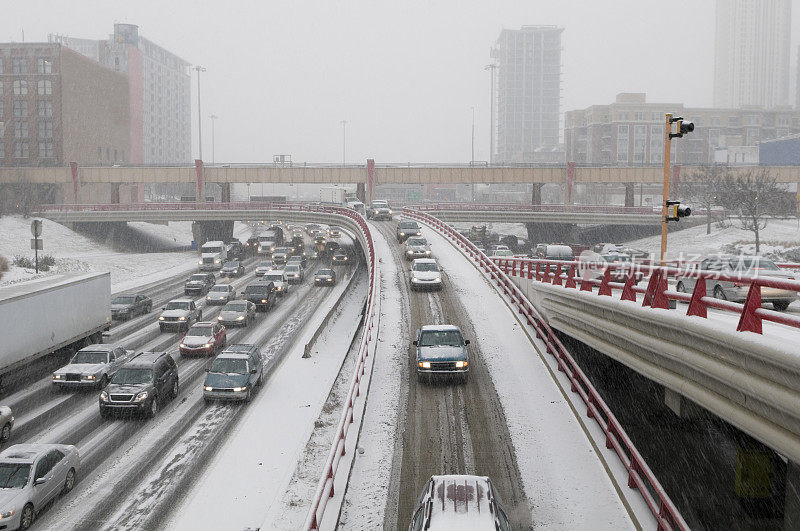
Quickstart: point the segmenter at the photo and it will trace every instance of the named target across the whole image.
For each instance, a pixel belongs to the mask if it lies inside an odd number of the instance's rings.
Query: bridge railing
[[[505,211],[576,213],[636,214],[659,215],[661,211],[657,211],[650,207],[630,207],[607,205],[537,204],[517,203],[485,203],[463,202],[436,202],[434,203],[426,203],[406,204],[405,208],[426,212],[445,211]]]
[[[483,270],[499,287],[535,332],[537,338],[545,343],[547,353],[556,358],[558,370],[565,373],[570,382],[572,392],[576,393],[587,407],[586,415],[595,420],[605,434],[606,448],[613,449],[628,472],[628,486],[638,490],[652,513],[659,531],[675,529],[688,530],[688,526],[667,494],[605,402],[546,321],[509,277],[507,273],[468,239],[447,224],[424,212],[412,209],[403,209],[403,215],[429,225],[450,240]]]
[[[800,282],[792,278],[780,278],[761,275],[727,274],[716,271],[704,271],[690,266],[678,267],[662,267],[648,264],[627,262],[611,263],[581,260],[565,261],[518,258],[491,258],[506,274],[592,293],[594,286],[598,287],[596,294],[600,296],[611,296],[614,290],[620,291],[620,300],[637,301],[637,294],[643,294],[642,305],[657,309],[670,309],[670,299],[689,303],[686,315],[707,318],[707,308],[713,308],[737,314],[739,318],[736,330],[762,333],[762,321],[766,320],[795,328],[800,328],[800,316],[762,308],[762,298],[787,300],[795,298],[800,290]],[[706,282],[732,284],[736,287],[749,287],[744,304],[708,296]],[[669,289],[667,282],[670,277],[694,281],[695,285],[691,293]],[[644,276],[649,277],[645,288],[637,284]],[[767,294],[771,289],[772,295],[762,296],[762,290]],[[794,266],[798,264],[783,264]]]
[[[320,208],[326,206],[318,203],[300,202],[247,202],[160,202],[126,203],[88,204],[50,204],[40,205],[37,210],[43,212],[96,212],[179,210],[186,211],[199,210],[245,210],[249,209],[262,210],[315,211]],[[350,210],[343,207],[330,206],[344,210]]]

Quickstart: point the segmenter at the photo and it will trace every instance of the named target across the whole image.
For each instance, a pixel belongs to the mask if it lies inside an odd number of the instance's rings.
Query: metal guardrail
[[[505,203],[437,202],[435,203],[428,203],[406,204],[406,208],[427,212],[446,211],[503,211],[524,212],[593,213],[638,214],[660,216],[660,207],[657,211],[650,207],[630,207],[607,205],[587,205],[551,204]]]
[[[586,415],[596,421],[606,436],[606,448],[613,449],[628,472],[628,487],[637,489],[645,501],[657,523],[657,530],[689,529],[679,512],[624,430],[587,377],[541,315],[504,271],[465,237],[445,223],[426,213],[404,208],[403,214],[430,226],[452,241],[485,271],[517,308],[519,312],[536,333],[536,337],[546,344],[546,352],[556,358],[559,371],[564,372],[570,381],[572,392],[578,394],[587,407]]]

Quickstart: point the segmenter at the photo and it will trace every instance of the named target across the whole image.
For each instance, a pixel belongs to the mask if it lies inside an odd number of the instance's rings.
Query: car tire
[[[10,423],[6,423],[3,427],[1,432],[0,435],[0,440],[4,442],[7,441],[10,437],[11,431],[11,427]]]
[[[75,482],[75,477],[76,473],[74,468],[70,468],[67,474],[65,480],[63,488],[62,486],[61,494],[64,495],[68,493],[73,489]]]
[[[110,418],[110,412],[103,408],[100,408],[100,418],[104,420]]]
[[[33,523],[35,516],[34,509],[32,504],[28,503],[23,507],[20,518],[20,525],[18,529],[21,531],[25,531],[30,528]]]
[[[150,408],[149,406],[147,414],[149,418],[153,418],[157,415],[159,407],[158,406],[158,397],[156,394],[151,401]]]
[[[158,327],[160,328],[160,332],[163,333],[165,331],[165,327],[163,326]]]
[[[263,383],[263,369],[259,374],[259,376],[256,383],[257,386],[261,386]]]
[[[681,293],[686,293],[686,290],[685,286],[682,281],[679,281],[676,286],[676,291],[680,292]]]
[[[785,311],[788,309],[790,302],[788,301],[774,301],[772,304],[774,309],[777,311]]]
[[[248,388],[248,390],[244,400],[247,403],[251,402],[252,396],[251,388]]]
[[[177,378],[176,378],[173,383],[171,391],[171,395],[172,399],[173,399],[177,398],[179,391],[179,382]]]
[[[722,287],[718,285],[714,288],[713,292],[713,296],[718,299],[723,300],[727,300],[727,298]]]

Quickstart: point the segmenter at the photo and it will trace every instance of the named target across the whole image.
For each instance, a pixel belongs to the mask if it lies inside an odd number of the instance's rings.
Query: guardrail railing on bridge
[[[613,449],[628,472],[628,487],[637,489],[645,501],[657,523],[657,530],[677,529],[688,530],[687,525],[665,491],[609,408],[549,325],[501,267],[488,257],[469,240],[447,224],[424,212],[403,208],[403,215],[421,222],[433,228],[450,240],[481,268],[499,287],[533,329],[537,337],[545,343],[547,353],[555,357],[559,371],[564,372],[570,381],[571,391],[579,395],[587,408],[586,415],[596,421],[606,436],[606,448]]]
[[[410,204],[405,205],[406,208],[427,212],[444,211],[499,211],[532,212],[585,213],[630,214],[641,214],[660,215],[660,210],[656,211],[651,207],[630,207],[607,205],[587,205],[553,204],[503,203],[446,202],[426,203]]]

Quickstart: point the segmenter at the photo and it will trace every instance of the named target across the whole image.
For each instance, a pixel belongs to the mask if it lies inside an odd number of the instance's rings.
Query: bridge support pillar
[[[532,243],[577,243],[579,236],[577,225],[573,224],[539,223],[525,223],[528,236],[528,240]]]
[[[111,198],[110,202],[113,204],[120,204],[120,183],[111,183]]]
[[[634,207],[634,183],[629,182],[624,184],[625,190],[625,194],[624,207]]]
[[[532,183],[532,187],[531,204],[536,205],[542,205],[542,188],[545,183]]]
[[[217,240],[227,242],[233,238],[233,233],[234,221],[197,221],[192,223],[192,230],[193,238],[199,247],[208,241],[213,241]]]
[[[366,187],[365,183],[357,183],[356,188],[356,195],[359,201],[366,204],[367,203],[366,198]]]
[[[225,203],[229,203],[231,199],[231,183],[220,183],[221,189],[221,202]]]

